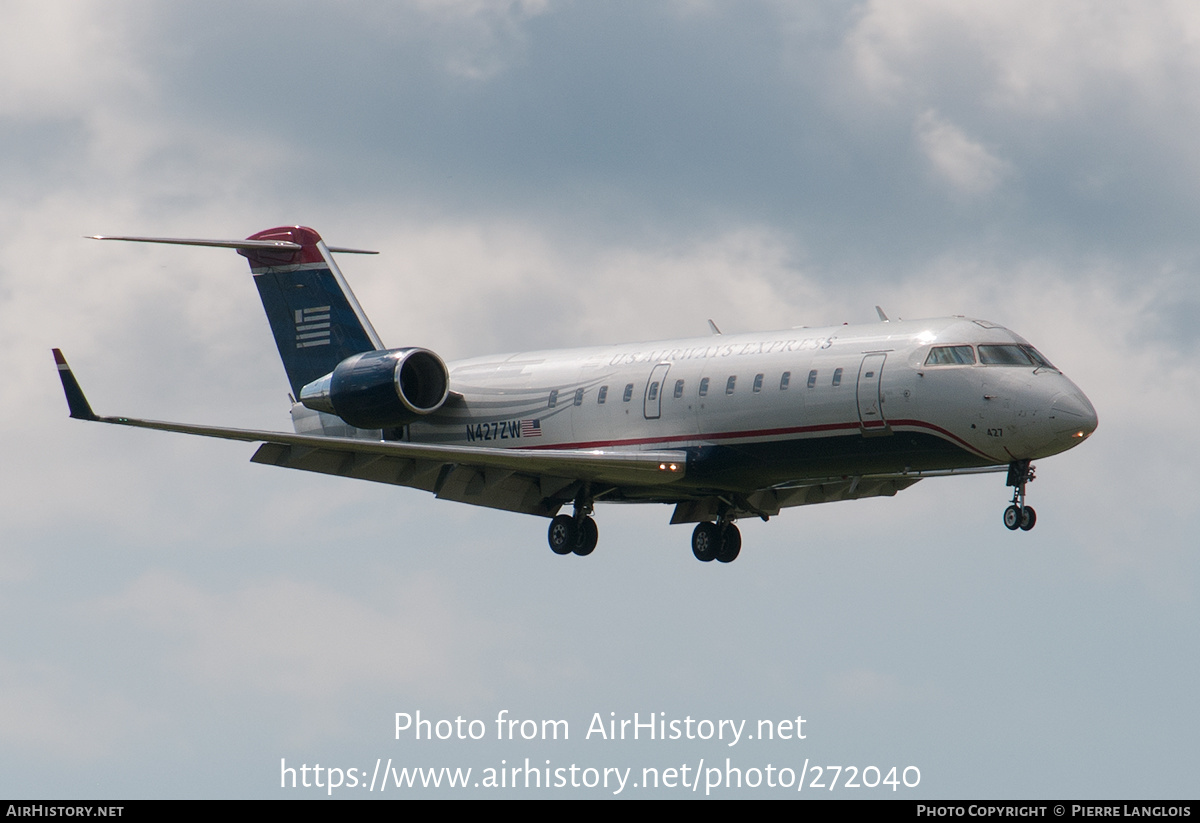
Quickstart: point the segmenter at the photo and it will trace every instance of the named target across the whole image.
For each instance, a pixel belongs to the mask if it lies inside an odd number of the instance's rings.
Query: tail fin
[[[293,226],[275,228],[260,232],[245,240],[225,240],[95,235],[92,239],[157,243],[209,247],[232,248],[248,258],[294,397],[298,397],[304,386],[332,371],[337,364],[352,355],[384,347],[334,261],[331,252],[369,254],[377,252],[327,246],[316,231],[306,227]]]
[[[270,229],[251,236],[249,241],[285,241],[287,246],[239,248],[238,253],[247,257],[294,396],[298,398],[304,386],[332,371],[337,364],[351,355],[384,347],[318,233],[310,228],[296,226]]]

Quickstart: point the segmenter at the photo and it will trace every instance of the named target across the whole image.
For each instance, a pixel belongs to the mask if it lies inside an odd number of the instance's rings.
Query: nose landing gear
[[[1019,530],[1030,531],[1036,523],[1036,511],[1031,507],[1025,505],[1026,485],[1035,479],[1034,469],[1029,460],[1020,460],[1009,463],[1007,485],[1014,488],[1011,505],[1006,508],[1004,514],[1004,524],[1011,531]]]

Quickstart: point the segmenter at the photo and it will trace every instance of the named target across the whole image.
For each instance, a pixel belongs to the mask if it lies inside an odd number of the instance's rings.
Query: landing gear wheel
[[[592,553],[598,542],[598,527],[594,520],[590,517],[585,517],[579,522],[576,543],[573,550],[576,555],[582,556],[586,556]]]
[[[1020,508],[1016,505],[1010,505],[1004,512],[1004,525],[1010,530],[1017,530],[1021,525],[1022,516]]]
[[[1020,521],[1019,526],[1021,530],[1028,531],[1032,529],[1036,523],[1036,511],[1031,507],[1027,506],[1021,509]]]
[[[694,556],[702,562],[709,562],[717,557],[721,544],[721,537],[720,532],[716,524],[709,522],[700,522],[696,527],[692,536],[692,548]]]
[[[1004,511],[1004,524],[1010,530],[1019,530],[1030,531],[1036,523],[1036,514],[1033,508],[1025,505],[1027,484],[1035,479],[1035,471],[1029,460],[1018,460],[1009,464],[1006,485],[1014,489],[1010,506]]]
[[[721,544],[715,558],[722,563],[729,563],[736,559],[740,552],[742,541],[739,529],[733,523],[729,523],[724,529],[721,535]]]
[[[552,519],[548,532],[548,542],[554,554],[563,555],[571,553],[576,547],[578,534],[574,519],[567,515],[558,515]]]

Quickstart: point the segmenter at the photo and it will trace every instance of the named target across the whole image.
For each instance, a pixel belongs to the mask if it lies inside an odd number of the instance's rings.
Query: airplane
[[[1013,493],[1002,520],[1010,531],[1033,529],[1037,514],[1026,502],[1026,486],[1035,476],[1032,461],[1066,451],[1091,436],[1098,424],[1097,412],[1083,392],[1022,337],[995,323],[960,316],[893,321],[878,307],[878,323],[726,335],[712,323],[709,337],[485,356],[448,363],[425,347],[385,348],[334,260],[334,253],[375,253],[328,246],[312,228],[285,225],[238,240],[95,236],[100,239],[231,248],[247,258],[289,382],[294,434],[95,415],[60,349],[53,350],[72,418],[261,444],[250,460],[257,463],[417,488],[450,501],[549,517],[548,544],[555,554],[589,556],[599,541],[593,506],[599,502],[673,504],[672,524],[695,524],[690,547],[699,561],[732,562],[741,550],[737,519],[775,517],[783,508],[896,494],[927,477],[1004,471]]]

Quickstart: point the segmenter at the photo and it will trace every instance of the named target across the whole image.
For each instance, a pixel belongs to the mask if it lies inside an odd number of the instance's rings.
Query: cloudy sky
[[[266,797],[324,795],[324,790],[280,790],[281,763],[372,771],[378,759],[402,766],[601,768],[738,767],[918,767],[921,781],[903,797],[1194,797],[1200,676],[1197,433],[1181,416],[1200,402],[1200,149],[1200,9],[1187,2],[606,2],[463,0],[392,2],[10,2],[0,11],[0,432],[0,795],[42,797]],[[901,318],[963,313],[998,321],[1030,339],[1093,399],[1101,427],[1082,448],[1038,464],[1036,531],[1011,535],[1000,523],[1007,494],[1000,476],[926,480],[898,497],[791,510],[767,524],[745,522],[743,555],[731,567],[697,563],[667,507],[598,507],[601,547],[587,559],[551,555],[542,519],[459,506],[414,491],[250,465],[251,446],[69,421],[49,349],[63,347],[99,413],[287,430],[287,385],[244,262],[231,252],[91,243],[92,233],[235,237],[287,222],[312,225],[334,244],[380,249],[342,267],[387,344],[427,346],[446,356],[706,334],[709,316],[727,332],[873,320],[875,303]],[[804,741],[619,741],[584,739],[591,719],[634,715],[720,720],[806,719]],[[488,722],[484,741],[395,739],[395,713]],[[570,741],[495,741],[499,711],[519,719],[567,719]],[[560,796],[612,795],[601,788],[561,790]],[[885,796],[838,786],[834,796]]]

